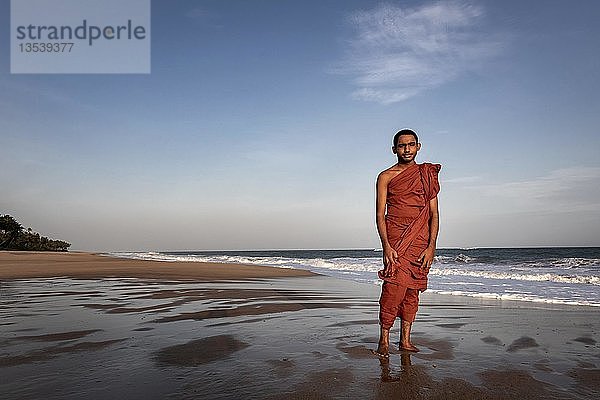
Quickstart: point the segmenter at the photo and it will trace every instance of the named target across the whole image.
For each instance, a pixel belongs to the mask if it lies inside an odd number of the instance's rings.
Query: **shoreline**
[[[427,292],[471,297],[600,307],[600,293],[597,289],[600,281],[600,247],[580,252],[572,249],[556,251],[549,248],[540,253],[531,250],[525,253],[513,248],[505,251],[495,250],[453,251],[441,249],[430,272]],[[231,251],[188,251],[176,252],[147,251],[111,252],[111,256],[145,260],[168,261],[188,261],[238,263],[303,269],[340,279],[381,285],[376,273],[381,267],[381,255],[368,251],[355,249],[342,251],[334,250],[250,250],[237,252]]]
[[[99,279],[108,278],[126,278],[151,279],[165,281],[187,281],[210,282],[237,280],[325,276],[334,280],[346,280],[299,268],[286,268],[253,264],[218,262],[146,260],[116,256],[109,253],[78,251],[62,252],[1,250],[0,255],[0,282],[24,279],[47,278]],[[441,293],[427,289],[421,296],[437,298],[449,303],[462,303],[515,308],[556,309],[575,309],[580,308],[595,310],[599,308],[593,305],[519,299],[508,299],[460,294]],[[380,286],[364,282],[349,281],[360,285],[375,286],[379,292]]]

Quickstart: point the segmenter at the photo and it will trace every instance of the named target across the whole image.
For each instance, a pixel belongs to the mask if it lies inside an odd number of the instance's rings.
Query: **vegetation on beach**
[[[17,220],[9,215],[0,215],[0,250],[18,250],[41,251],[66,251],[71,244],[61,240],[50,239],[41,235],[30,228],[25,229]]]

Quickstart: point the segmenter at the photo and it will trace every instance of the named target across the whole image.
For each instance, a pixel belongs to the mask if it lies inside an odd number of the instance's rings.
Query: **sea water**
[[[553,247],[549,248],[484,248],[438,249],[429,274],[428,290],[432,292],[454,295],[526,301],[593,306],[600,307],[600,247],[571,247],[565,248]],[[129,258],[149,260],[235,263],[254,264],[288,268],[303,269],[338,278],[373,284],[381,284],[376,272],[382,268],[382,250],[354,249],[349,250],[264,250],[242,251],[167,251],[145,252],[114,252],[107,255]]]

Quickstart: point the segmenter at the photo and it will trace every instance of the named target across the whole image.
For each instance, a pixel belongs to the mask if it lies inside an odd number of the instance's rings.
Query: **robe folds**
[[[385,219],[388,241],[399,257],[394,273],[387,273],[381,269],[378,274],[381,280],[424,292],[427,287],[427,275],[428,271],[419,269],[421,264],[417,259],[429,244],[429,227],[430,215],[429,202],[436,197],[440,189],[438,174],[442,165],[428,163],[418,164],[414,163],[389,181],[387,190],[386,213]]]

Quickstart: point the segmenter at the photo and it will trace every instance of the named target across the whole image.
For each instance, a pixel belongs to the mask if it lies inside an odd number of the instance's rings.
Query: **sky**
[[[21,224],[47,236],[72,242],[71,250],[102,251],[268,249],[381,248],[374,221],[376,174],[397,162],[390,150],[393,134],[404,127],[416,130],[423,145],[416,161],[442,163],[438,247],[600,246],[600,59],[600,2],[593,0],[565,1],[430,1],[302,0],[152,1],[151,74],[10,74],[10,1],[0,0],[0,213],[13,215]]]

